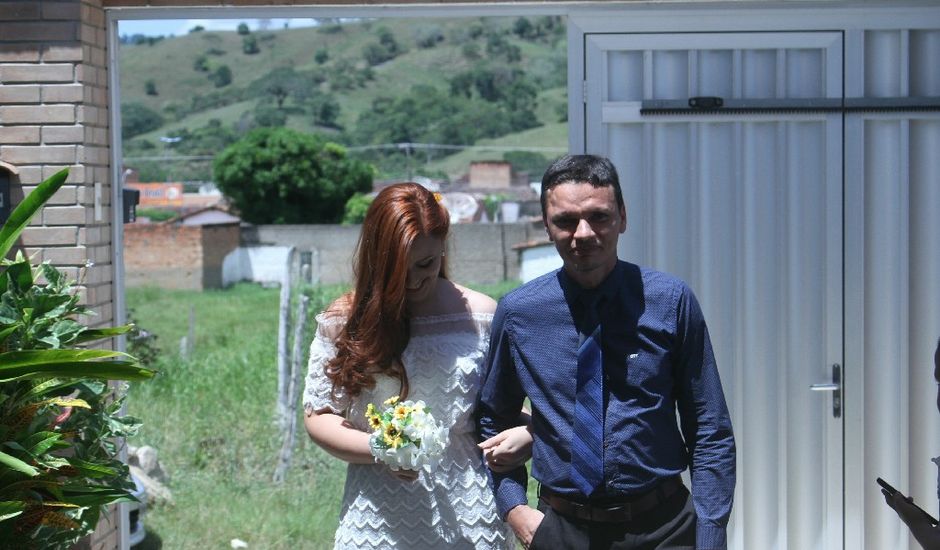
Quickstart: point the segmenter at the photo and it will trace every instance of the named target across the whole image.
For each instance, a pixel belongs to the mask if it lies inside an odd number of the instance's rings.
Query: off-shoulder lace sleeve
[[[339,387],[334,395],[332,391],[332,382],[327,376],[325,370],[328,361],[335,357],[336,351],[333,340],[345,321],[342,317],[331,316],[321,313],[316,318],[318,325],[315,337],[310,346],[308,366],[303,397],[303,406],[307,413],[328,411],[338,414],[344,414],[349,406],[349,399]]]

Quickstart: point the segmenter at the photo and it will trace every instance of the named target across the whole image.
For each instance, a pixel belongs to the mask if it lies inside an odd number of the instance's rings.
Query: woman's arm
[[[314,413],[306,413],[304,422],[307,432],[311,439],[330,454],[347,462],[358,464],[370,464],[376,462],[370,451],[369,440],[370,434],[357,429],[345,418],[337,414],[329,412]]]
[[[307,432],[311,439],[330,454],[340,459],[353,464],[374,464],[376,461],[370,450],[369,440],[370,434],[359,430],[354,427],[342,416],[329,412],[314,413],[306,413],[304,422]],[[412,470],[393,470],[388,470],[396,477],[404,481],[413,481],[417,479],[419,472]]]
[[[495,472],[507,472],[527,462],[531,456],[533,439],[531,431],[531,414],[524,408],[519,419],[520,425],[507,429],[492,437],[482,442],[478,445],[483,452],[488,467]]]

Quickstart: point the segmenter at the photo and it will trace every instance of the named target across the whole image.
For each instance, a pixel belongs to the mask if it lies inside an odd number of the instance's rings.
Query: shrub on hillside
[[[435,47],[439,43],[444,41],[445,37],[439,26],[430,26],[428,27],[419,27],[415,32],[415,42],[418,48],[426,49]]]
[[[250,34],[250,30],[247,24],[243,22],[244,23],[240,23],[237,27],[237,33],[240,35],[246,35]]]
[[[254,35],[248,35],[243,38],[242,48],[244,53],[248,55],[256,54],[260,52],[257,39]]]
[[[208,78],[218,88],[226,86],[232,82],[232,72],[228,65],[220,65],[216,70],[211,73]]]
[[[164,122],[163,118],[160,114],[140,103],[132,102],[123,105],[121,111],[122,117],[122,138],[127,139],[150,131],[162,126]]]
[[[372,166],[349,158],[344,148],[319,136],[306,134],[287,128],[262,128],[253,130],[219,154],[214,161],[214,178],[219,188],[238,210],[243,220],[257,224],[272,223],[279,224],[336,223],[341,220],[345,203],[355,192],[365,192],[371,189],[373,173]]]

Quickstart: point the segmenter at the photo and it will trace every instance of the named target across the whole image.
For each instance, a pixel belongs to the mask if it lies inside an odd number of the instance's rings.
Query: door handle
[[[816,383],[810,385],[810,390],[820,392],[831,392],[833,400],[833,418],[841,418],[842,383],[841,380],[841,366],[838,364],[832,364],[832,381],[824,383]]]

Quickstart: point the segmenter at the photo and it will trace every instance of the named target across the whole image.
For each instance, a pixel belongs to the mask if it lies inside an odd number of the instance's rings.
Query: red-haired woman
[[[476,440],[473,411],[480,382],[480,369],[487,350],[494,303],[493,299],[447,280],[444,254],[449,225],[448,213],[432,193],[416,183],[391,185],[376,196],[365,217],[356,255],[354,288],[317,317],[319,330],[312,344],[304,398],[306,428],[311,438],[329,453],[349,463],[339,525],[335,538],[335,548],[514,548],[513,536],[499,518]],[[434,469],[394,470],[372,457],[365,411],[369,403],[380,407],[388,397],[425,401],[435,418],[449,428],[449,442],[441,462]],[[524,460],[532,442],[524,427],[504,432],[504,458]]]

